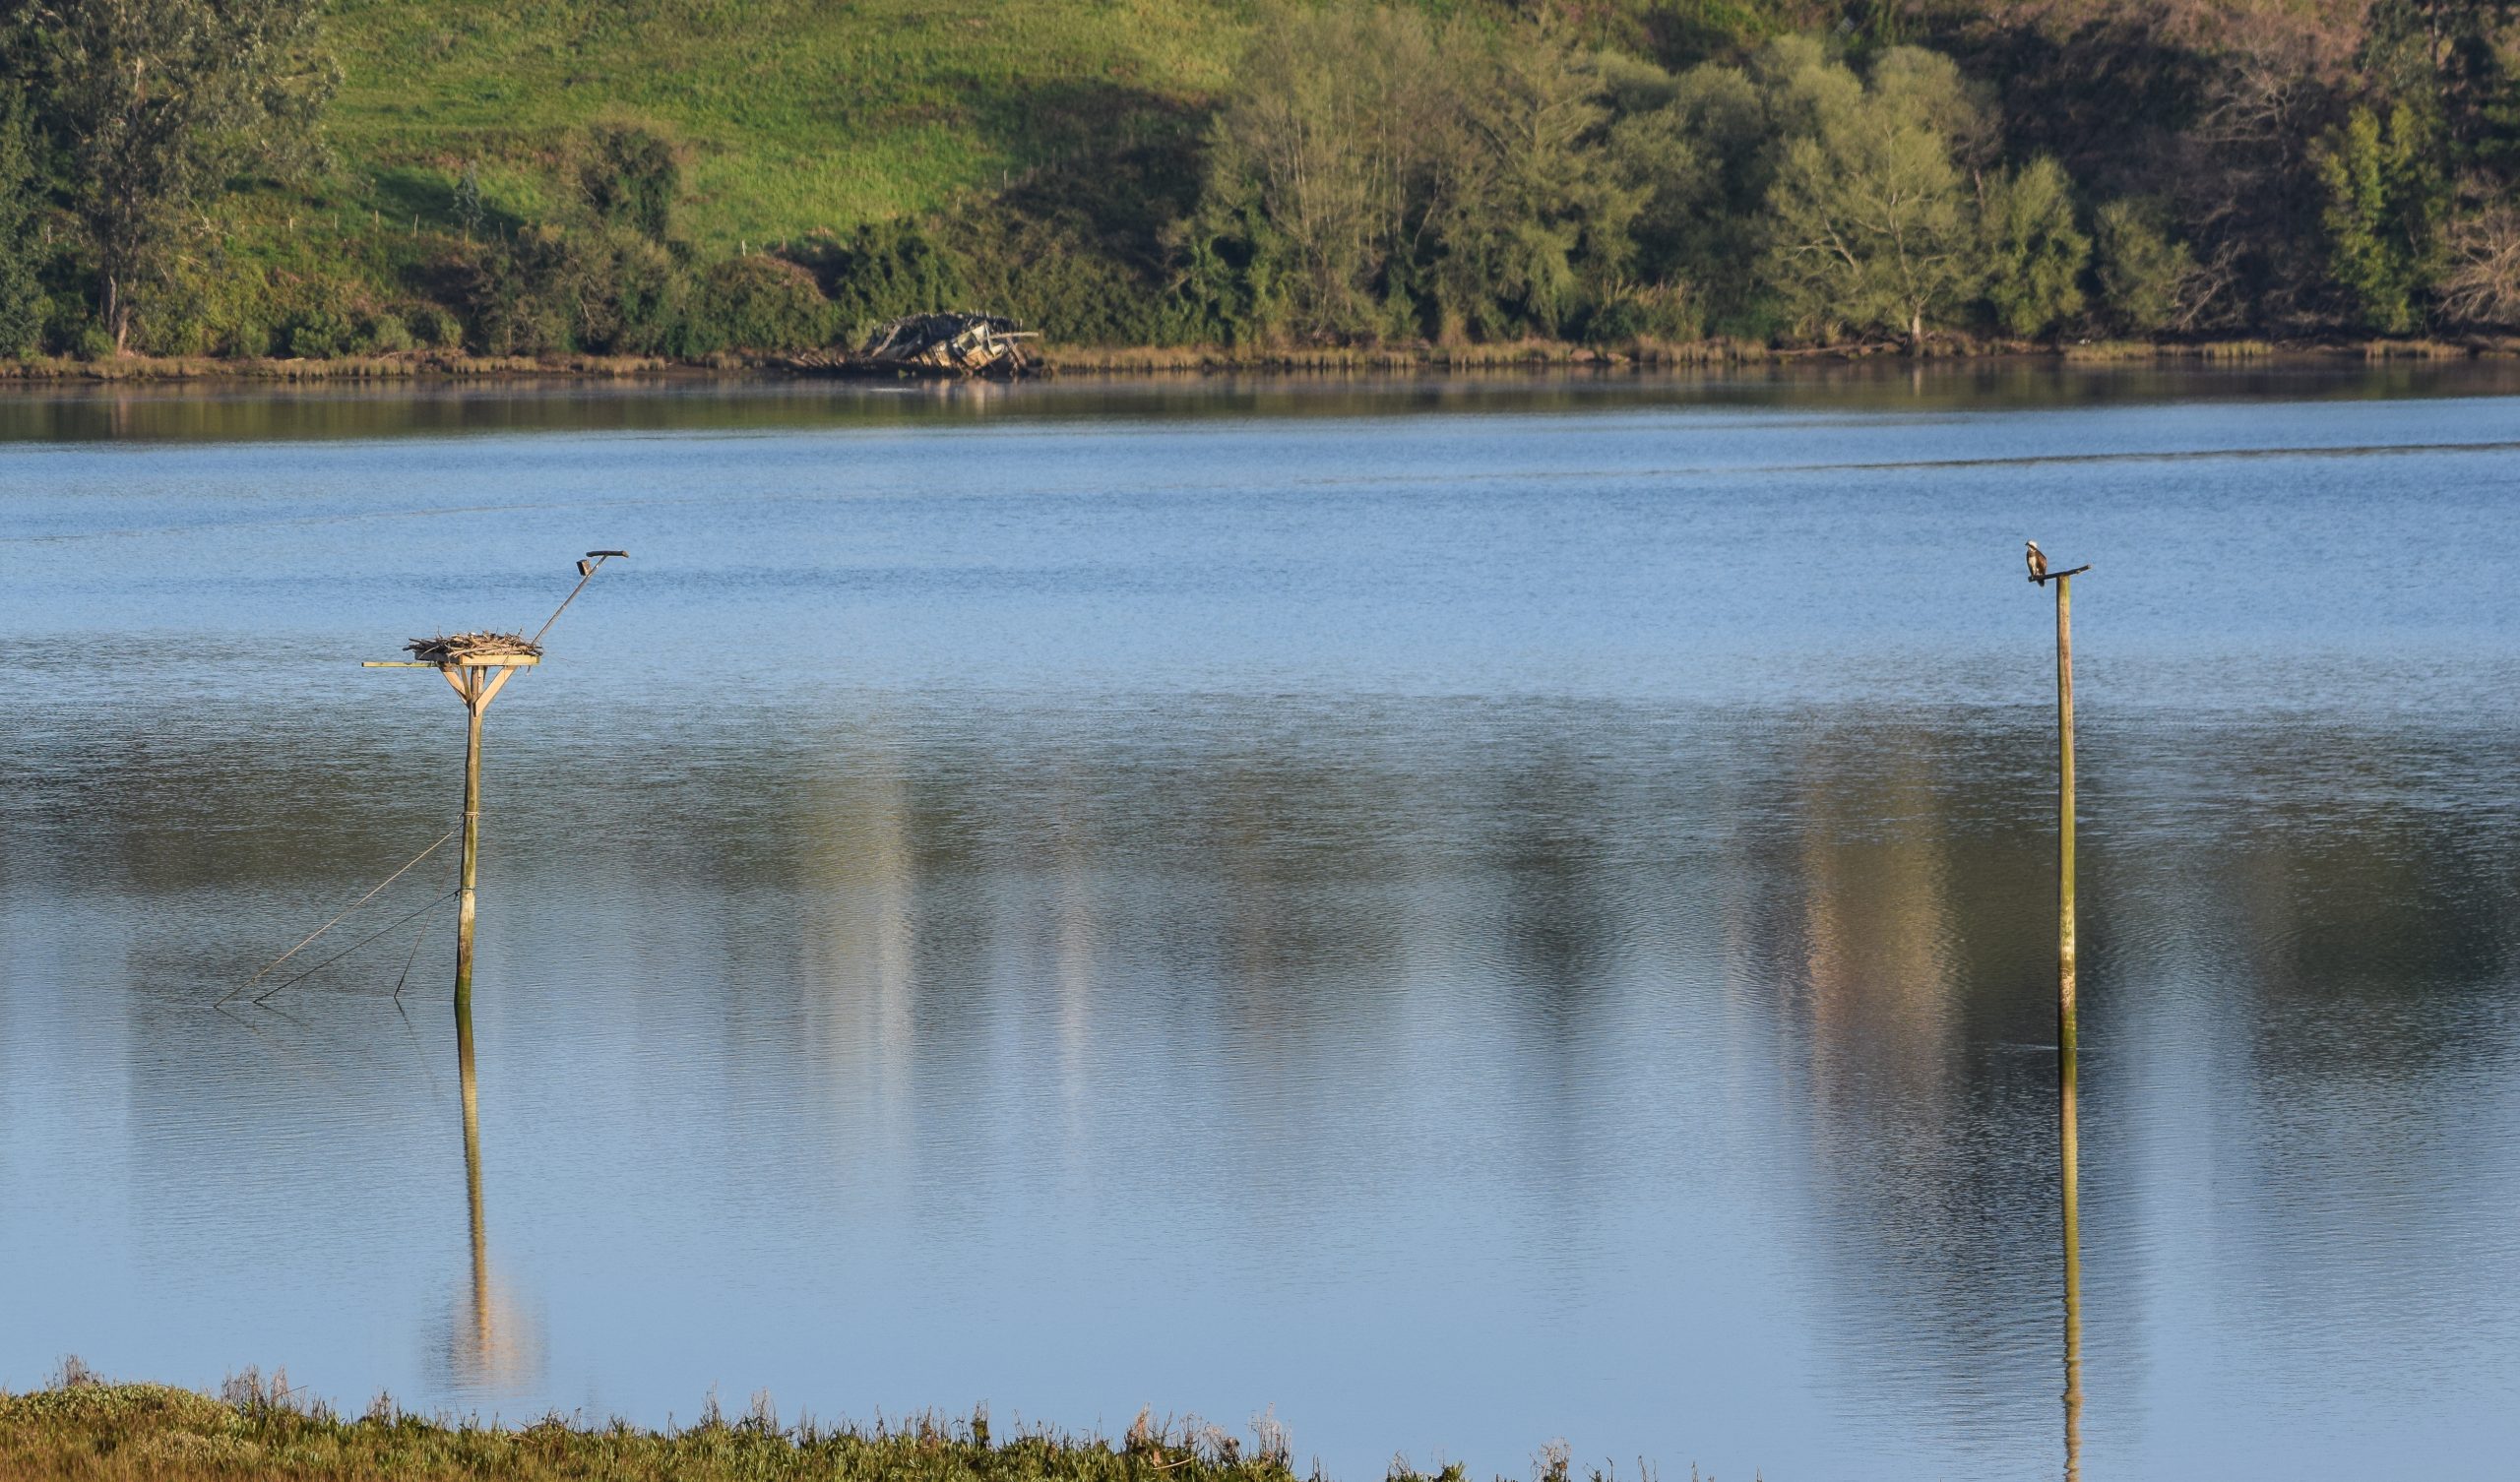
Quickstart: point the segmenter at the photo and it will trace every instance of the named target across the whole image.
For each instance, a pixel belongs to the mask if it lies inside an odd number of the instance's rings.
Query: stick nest
[[[540,656],[539,646],[517,634],[506,634],[483,631],[410,640],[405,647],[418,660],[443,663],[466,658],[516,655]]]

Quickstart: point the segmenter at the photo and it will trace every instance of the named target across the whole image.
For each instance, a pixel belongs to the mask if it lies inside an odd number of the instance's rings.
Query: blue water
[[[760,1391],[828,1419],[934,1408],[1118,1432],[1144,1407],[1241,1430],[1268,1411],[1335,1477],[1370,1482],[1394,1455],[1517,1477],[1561,1437],[1579,1464],[1796,1478],[2019,1477],[2066,1465],[2053,1013],[2052,605],[2020,578],[2023,537],[2075,565],[2083,883],[2079,1461],[2086,1475],[2485,1475],[2520,1444],[2520,845],[2518,384],[2492,367],[2417,373],[1863,375],[1657,381],[1063,385],[912,395],[806,384],[350,394],[18,394],[0,408],[0,1386],[32,1387],[69,1353],[111,1375],[207,1386],[253,1363],[345,1404],[666,1422]],[[263,1004],[214,1002],[455,823],[463,712],[434,674],[356,667],[441,629],[538,626],[592,547],[623,547],[489,713],[479,947],[476,1198],[469,1189],[442,906]],[[448,888],[445,848],[325,941],[346,947]]]

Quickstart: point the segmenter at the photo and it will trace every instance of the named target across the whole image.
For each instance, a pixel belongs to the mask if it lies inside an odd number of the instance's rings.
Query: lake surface
[[[1242,1430],[1266,1411],[1342,1482],[1375,1482],[1393,1455],[1518,1477],[1559,1437],[1581,1466],[1792,1479],[2060,1476],[2067,1460],[2054,1026],[2052,604],[2020,579],[2024,536],[2076,565],[2083,914],[2078,1447],[2085,1475],[2292,1478],[2489,1474],[2520,1443],[2520,366],[2182,374],[1979,370],[1585,381],[1230,382],[891,392],[819,385],[8,394],[0,419],[0,1385],[31,1388],[73,1352],[108,1375],[209,1386],[252,1363],[353,1409],[381,1388],[417,1410],[688,1422],[709,1397],[861,1420],[929,1408],[1117,1433],[1144,1407]],[[357,667],[441,629],[537,626],[590,547],[622,547],[487,717],[474,1132],[467,1147],[442,849],[262,987],[420,908],[423,914],[261,1005],[221,997],[457,822],[463,711],[434,674]]]

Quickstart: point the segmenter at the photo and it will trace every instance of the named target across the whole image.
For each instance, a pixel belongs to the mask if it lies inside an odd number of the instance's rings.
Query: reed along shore
[[[1200,1423],[1139,1419],[1120,1441],[1031,1427],[999,1436],[983,1411],[962,1421],[926,1416],[869,1426],[819,1424],[809,1416],[783,1425],[767,1397],[757,1398],[743,1417],[729,1420],[710,1398],[687,1425],[651,1428],[555,1416],[525,1424],[403,1411],[383,1394],[355,1419],[293,1396],[282,1375],[267,1383],[250,1372],[227,1383],[222,1398],[160,1384],[101,1384],[74,1368],[69,1378],[28,1394],[0,1391],[0,1477],[94,1482],[190,1482],[194,1479],[410,1479],[413,1482],[605,1478],[629,1482],[776,1482],[790,1478],[869,1482],[1298,1482],[1321,1474],[1296,1472],[1282,1433],[1264,1418],[1248,1440]],[[1421,1477],[1395,1464],[1391,1482],[1466,1482],[1459,1464]],[[1544,1453],[1545,1482],[1570,1482],[1563,1447]]]

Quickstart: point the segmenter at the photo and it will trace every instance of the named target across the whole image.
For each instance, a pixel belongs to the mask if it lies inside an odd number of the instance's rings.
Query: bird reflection
[[[458,998],[456,1013],[470,1245],[470,1296],[450,1325],[447,1345],[448,1364],[457,1388],[472,1390],[512,1390],[531,1385],[535,1351],[524,1325],[492,1276],[487,1252],[473,1033],[469,998]]]

